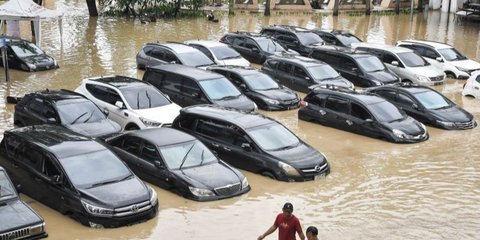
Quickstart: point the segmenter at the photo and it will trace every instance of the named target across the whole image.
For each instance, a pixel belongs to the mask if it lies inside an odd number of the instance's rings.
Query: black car
[[[314,88],[304,99],[301,103],[301,108],[298,113],[298,118],[307,121],[314,121],[324,125],[363,135],[381,139],[397,143],[413,143],[427,140],[429,136],[427,130],[423,124],[408,116],[394,105],[382,98],[376,95],[360,93],[346,89],[340,89],[330,86],[319,86]]]
[[[174,102],[183,107],[200,104],[213,104],[237,109],[248,112],[255,111],[257,107],[254,102],[239,91],[230,81],[220,74],[177,64],[172,64],[168,65],[159,65],[148,68],[143,77],[143,80],[151,84],[169,96]]]
[[[359,38],[352,34],[346,31],[332,29],[328,30],[318,29],[314,29],[313,32],[321,37],[327,44],[345,47],[350,47],[351,43],[363,42]]]
[[[19,127],[32,125],[49,124],[56,124],[61,125],[85,136],[94,137],[115,133],[121,131],[121,126],[106,117],[106,111],[101,111],[94,103],[79,93],[67,90],[47,90],[34,92],[27,94],[16,103],[14,115],[14,124]]]
[[[294,50],[303,56],[308,56],[312,50],[319,46],[324,45],[324,41],[316,34],[311,30],[304,28],[294,26],[284,25],[271,25],[273,26],[262,27],[261,34],[272,37],[286,48]]]
[[[195,136],[210,148],[218,153],[220,157],[233,166],[276,179],[283,181],[300,181],[315,180],[326,175],[331,171],[325,156],[301,140],[281,124],[274,120],[260,114],[248,113],[207,105],[184,108],[174,122],[173,127],[191,134]]]
[[[296,93],[290,89],[284,86],[279,84],[266,74],[250,67],[230,66],[215,66],[207,68],[209,70],[223,75],[227,78],[248,97],[255,102],[260,109],[265,110],[287,110],[299,108],[300,99]]]
[[[347,48],[332,46],[323,46],[313,50],[310,57],[327,63],[344,77],[356,85],[364,87],[377,86],[387,84],[397,83],[401,80],[397,75],[387,68],[383,62],[376,56],[362,51],[357,51]]]
[[[321,61],[310,58],[299,56],[286,56],[280,57],[276,56],[272,56],[262,66],[261,71],[267,74],[284,85],[294,90],[307,93],[309,92],[309,87],[313,85],[324,84],[330,84],[348,88],[354,89],[354,85],[349,81],[341,76],[340,74],[327,64]]]
[[[455,130],[470,129],[476,127],[477,123],[472,115],[435,90],[428,87],[409,84],[400,84],[402,85],[384,86],[366,89],[367,91],[377,94],[389,101],[404,111],[410,116],[423,123],[436,127],[449,130]]]
[[[25,203],[20,199],[4,168],[0,167],[0,240],[21,239],[38,239],[47,237],[47,233],[45,231],[45,224],[43,218],[39,215]]]
[[[239,171],[220,160],[201,142],[193,136],[172,128],[154,128],[129,132],[107,140],[107,144],[111,146],[113,150],[140,178],[190,199],[201,201],[216,200],[240,195],[249,191],[250,187],[246,177]]]
[[[260,64],[264,63],[268,56],[274,55],[291,54],[299,54],[294,51],[288,51],[278,43],[271,38],[267,36],[263,36],[257,33],[243,32],[231,32],[233,33],[228,33],[220,39],[220,43],[221,42],[228,45],[234,49],[241,54],[244,58],[253,63]]]
[[[60,212],[73,218],[86,226],[95,227],[117,227],[147,220],[156,216],[158,205],[157,193],[136,177],[122,161],[102,144],[84,136],[57,125],[36,125],[5,131],[3,139],[0,145],[0,163],[10,174],[12,180],[16,185],[20,184],[22,193]]]
[[[39,48],[34,44],[28,41],[21,39],[13,37],[1,36],[0,38],[5,39],[7,48],[7,53],[8,67],[11,68],[27,71],[39,71],[44,70],[55,69],[59,67],[55,59],[50,56],[46,54]],[[0,61],[3,67],[4,66],[2,57]]]

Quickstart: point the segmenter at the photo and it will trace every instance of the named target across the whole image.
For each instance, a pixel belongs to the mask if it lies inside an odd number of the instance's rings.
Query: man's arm
[[[298,234],[300,239],[303,240],[305,240],[305,236],[302,229],[301,225],[299,221],[297,221],[296,226],[296,230]]]
[[[258,237],[257,240],[261,240],[263,239],[270,234],[274,232],[277,228],[277,226],[273,225],[266,231],[266,232]],[[304,240],[304,238],[301,239]]]

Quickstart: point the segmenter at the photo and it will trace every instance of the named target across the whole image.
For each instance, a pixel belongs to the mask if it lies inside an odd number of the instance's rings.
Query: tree
[[[266,0],[265,10],[264,12],[264,16],[270,16],[270,10],[271,0]]]

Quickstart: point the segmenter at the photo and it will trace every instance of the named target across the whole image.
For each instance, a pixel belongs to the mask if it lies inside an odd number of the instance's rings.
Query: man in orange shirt
[[[288,202],[284,204],[282,209],[282,213],[278,214],[274,223],[266,232],[258,237],[257,240],[262,240],[267,236],[272,233],[278,228],[279,228],[278,236],[278,240],[296,240],[296,234],[297,232],[301,240],[306,240],[302,230],[300,222],[297,217],[292,214],[293,210],[293,205]]]

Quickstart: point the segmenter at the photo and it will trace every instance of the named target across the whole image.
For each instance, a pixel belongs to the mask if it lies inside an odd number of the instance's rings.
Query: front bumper
[[[86,216],[86,220],[91,227],[95,227],[96,225],[100,225],[106,228],[114,228],[129,225],[134,225],[132,224],[143,222],[155,217],[158,211],[158,201],[157,204],[149,209],[140,213],[128,216],[122,217],[102,217],[94,216],[90,215]]]

